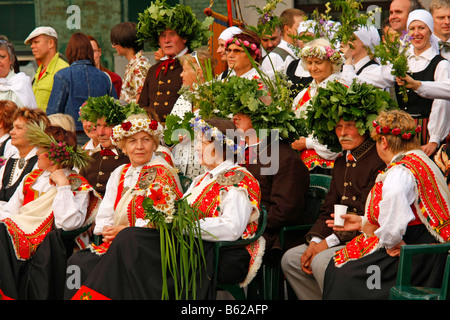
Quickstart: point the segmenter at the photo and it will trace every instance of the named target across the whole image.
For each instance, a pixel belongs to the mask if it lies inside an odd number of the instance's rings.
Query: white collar
[[[416,55],[414,51],[414,47],[412,45],[409,49],[410,53],[408,57],[410,59],[414,59],[418,60],[420,57],[430,61],[437,55],[440,53],[438,52],[437,52],[433,46],[432,46],[423,52],[419,55]]]
[[[360,69],[367,63],[371,60],[369,56],[366,56],[364,57],[354,64],[354,68],[356,72]]]
[[[36,148],[35,146],[24,158],[26,160],[30,159],[31,157],[35,156],[38,150],[37,146]],[[19,152],[17,152],[12,156],[11,156],[12,158],[19,159],[21,158],[19,154]]]
[[[175,56],[174,59],[177,58],[178,58],[186,54],[188,50],[188,49],[186,46],[182,51]],[[167,56],[165,56],[161,58],[160,61],[163,61],[169,59],[169,57]]]

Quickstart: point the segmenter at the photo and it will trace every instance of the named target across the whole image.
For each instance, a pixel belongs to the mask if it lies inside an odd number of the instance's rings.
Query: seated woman
[[[38,108],[30,109],[26,107],[23,107],[16,110],[16,111],[12,116],[12,128],[10,132],[11,140],[11,145],[17,149],[17,152],[7,159],[5,164],[0,170],[0,207],[9,201],[24,177],[37,167],[37,147],[31,145],[27,136],[27,125],[33,123],[38,123],[43,122],[46,126],[50,124],[47,116],[44,111]]]
[[[334,227],[332,219],[326,222],[337,231],[351,231],[358,230],[364,232],[355,238],[345,247],[337,252],[327,268],[324,287],[324,299],[388,299],[390,288],[395,285],[396,280],[401,246],[407,244],[417,244],[445,242],[450,240],[450,214],[449,209],[450,193],[443,175],[433,161],[421,150],[417,137],[421,129],[407,112],[395,110],[381,113],[374,123],[374,129],[371,134],[376,143],[378,154],[388,167],[385,171],[379,174],[366,204],[366,212],[364,217],[348,214],[344,215],[345,222],[344,227]],[[411,272],[412,285],[416,286],[435,287],[440,285],[445,264],[446,255],[419,255],[414,257]],[[379,266],[380,287],[375,290],[369,288],[366,284],[372,274],[367,271],[370,265]]]
[[[309,86],[305,88],[294,98],[293,105],[293,109],[297,117],[301,117],[308,104],[317,93],[319,89],[326,87],[328,82],[337,81],[344,82],[340,78],[340,68],[343,62],[342,58],[338,50],[333,49],[328,40],[322,39],[316,39],[306,44],[301,51],[302,62],[313,79]],[[301,158],[310,171],[316,168],[315,173],[322,173],[320,168],[324,169],[333,169],[334,161],[340,154],[339,152],[333,152],[328,149],[326,145],[322,145],[314,138],[310,136],[308,137],[302,137],[292,143],[292,148],[300,152]],[[326,173],[330,170],[325,170]]]
[[[47,127],[44,132],[38,124],[30,124],[27,129],[27,137],[31,143],[39,148],[38,155],[38,169],[34,170],[24,178],[12,197],[0,212],[0,261],[0,294],[2,298],[24,299],[29,298],[28,294],[29,280],[37,280],[30,277],[28,273],[31,264],[41,253],[46,256],[47,252],[41,251],[41,244],[53,229],[61,229],[67,231],[75,230],[89,223],[96,213],[99,198],[85,179],[71,170],[74,165],[81,167],[86,164],[88,158],[86,153],[76,148],[76,138],[75,133],[66,131],[60,127],[54,126]],[[45,260],[47,264],[51,264],[50,254],[49,260]],[[41,269],[47,266],[41,265]]]
[[[199,141],[195,148],[199,153],[200,162],[208,168],[208,172],[196,178],[184,196],[191,207],[198,210],[203,219],[199,220],[203,244],[207,271],[200,267],[197,274],[201,277],[201,284],[197,286],[197,299],[214,298],[214,290],[210,284],[214,266],[212,257],[213,241],[232,241],[241,238],[252,238],[258,226],[259,208],[259,184],[247,170],[234,164],[232,160],[225,158],[227,145],[234,151],[234,141],[225,135],[226,129],[233,129],[234,125],[228,120],[210,120],[206,122],[198,119],[193,126],[207,135],[197,135]],[[98,265],[73,298],[74,300],[83,299],[161,299],[162,286],[160,234],[157,230],[150,228],[126,228],[119,233]],[[264,249],[264,239],[260,238],[245,248],[235,248],[227,252],[226,259],[221,254],[221,263],[217,277],[222,281],[240,283],[243,287],[252,279],[259,267]],[[174,283],[168,279],[168,291],[173,297]]]
[[[169,185],[179,197],[183,196],[179,183],[178,176],[172,166],[160,157],[153,157],[162,136],[163,130],[162,125],[155,120],[150,120],[146,114],[136,114],[130,116],[120,125],[113,127],[112,142],[129,157],[130,163],[120,165],[111,173],[106,186],[106,191],[95,221],[94,235],[102,236],[103,240],[102,244],[92,244],[87,248],[76,253],[69,258],[67,266],[76,265],[80,267],[82,274],[82,280],[86,279],[92,270],[96,266],[110,246],[118,233],[126,227],[145,227],[147,223],[144,219],[144,214],[142,207],[143,194],[153,182],[158,182],[164,185]],[[76,291],[67,289],[65,296],[70,299]]]

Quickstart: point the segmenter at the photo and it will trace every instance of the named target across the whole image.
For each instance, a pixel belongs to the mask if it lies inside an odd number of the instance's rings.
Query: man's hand
[[[312,261],[316,254],[317,254],[327,249],[328,249],[327,241],[323,240],[319,243],[317,243],[312,241],[305,252],[303,254],[300,260],[301,264],[301,268],[305,273],[309,274],[313,274],[311,266]]]

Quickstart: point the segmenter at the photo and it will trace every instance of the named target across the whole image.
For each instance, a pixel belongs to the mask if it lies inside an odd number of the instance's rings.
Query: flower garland
[[[218,128],[209,126],[205,120],[201,119],[201,117],[195,117],[190,120],[192,128],[194,129],[194,133],[198,133],[200,132],[208,137],[208,139],[213,139],[221,144],[226,146],[226,149],[239,156],[245,154],[245,146],[236,144],[234,141],[220,131]]]
[[[395,136],[399,136],[403,139],[406,140],[410,140],[412,137],[421,132],[422,129],[420,125],[413,129],[404,131],[397,127],[392,129],[390,127],[386,126],[381,127],[378,123],[374,120],[372,124],[375,129],[376,134],[391,134]]]
[[[214,34],[210,30],[210,25],[214,22],[214,17],[206,17],[204,21],[200,22],[192,11],[190,6],[177,4],[172,7],[167,4],[165,0],[156,0],[143,12],[138,14],[138,19],[137,32],[138,42],[142,43],[146,42],[156,51],[159,47],[159,35],[164,31],[168,29],[176,31],[179,36],[186,40],[186,45],[189,49],[193,50],[201,46],[209,40]]]
[[[305,46],[300,52],[300,57],[303,59],[310,58],[327,59],[334,63],[342,64],[344,62],[341,54],[339,50],[336,50],[329,46]]]
[[[113,130],[112,140],[114,145],[117,145],[117,143],[127,137],[132,136],[140,132],[147,132],[149,135],[154,136],[159,140],[163,139],[164,130],[162,125],[155,120],[140,118],[135,119],[131,119],[120,124],[115,126]]]
[[[175,297],[178,300],[183,299],[195,299],[197,286],[196,279],[196,274],[201,271],[205,263],[204,252],[201,237],[200,219],[199,215],[188,203],[186,198],[178,199],[173,189],[167,185],[164,186],[154,181],[147,189],[146,196],[142,204],[149,227],[157,229],[160,235],[162,274],[163,283],[161,299],[168,299],[171,297],[168,291],[167,271],[169,271],[174,281]]]
[[[255,43],[250,43],[250,42],[246,40],[242,41],[241,39],[231,38],[226,41],[226,47],[227,49],[230,44],[234,44],[238,46],[243,46],[249,49],[257,55],[259,55],[260,51]]]

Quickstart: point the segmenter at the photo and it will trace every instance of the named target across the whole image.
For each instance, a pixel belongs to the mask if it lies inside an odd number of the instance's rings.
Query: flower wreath
[[[245,146],[237,144],[231,139],[226,135],[221,132],[218,128],[209,126],[201,117],[196,117],[191,119],[191,125],[195,133],[203,132],[201,133],[206,134],[209,139],[213,139],[218,142],[226,146],[227,150],[229,150],[235,154],[239,156],[244,154],[245,150]]]
[[[164,130],[161,124],[155,120],[140,118],[135,119],[131,119],[120,124],[115,126],[113,130],[112,140],[114,145],[117,145],[118,141],[123,139],[134,135],[140,132],[146,132],[152,136],[156,136],[159,141],[163,138],[163,134]]]
[[[377,134],[391,134],[395,136],[399,136],[403,139],[405,140],[409,140],[415,135],[421,132],[422,129],[420,125],[413,129],[404,131],[397,127],[392,129],[390,127],[386,126],[381,127],[378,123],[374,120],[372,124]]]
[[[226,41],[226,47],[227,49],[230,44],[234,44],[238,46],[244,46],[249,49],[257,55],[259,55],[260,51],[255,43],[250,43],[250,42],[246,40],[242,41],[241,39],[231,38]]]
[[[332,47],[328,46],[319,46],[315,47],[311,46],[305,46],[300,52],[300,58],[304,59],[308,58],[329,59],[331,62],[340,64],[343,63],[343,58],[339,50],[333,49]]]
[[[166,2],[166,0],[156,0],[143,12],[138,15],[137,35],[139,43],[147,42],[150,46],[156,50],[159,48],[159,35],[164,31],[168,29],[176,31],[179,36],[186,40],[186,45],[189,49],[193,50],[199,47],[210,38],[214,35],[209,28],[214,21],[214,17],[206,17],[202,23],[197,19],[190,6],[182,5],[178,4],[171,8]]]

